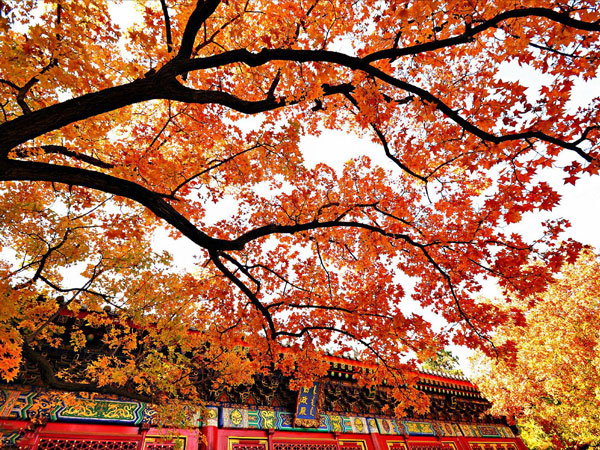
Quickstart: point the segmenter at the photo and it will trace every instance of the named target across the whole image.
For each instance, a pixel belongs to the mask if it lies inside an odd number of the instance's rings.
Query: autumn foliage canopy
[[[322,352],[355,350],[376,369],[363,382],[411,386],[413,361],[425,360],[448,342],[480,347],[489,353],[508,350],[490,345],[489,334],[497,324],[524,319],[520,308],[494,308],[474,300],[482,284],[491,278],[520,298],[544,289],[565,260],[573,260],[579,245],[559,239],[567,221],[549,221],[530,242],[508,229],[526,213],[553,209],[561,197],[536,174],[560,163],[567,183],[599,172],[600,109],[597,96],[576,107],[569,103],[574,83],[595,78],[600,54],[600,14],[596,0],[422,0],[254,0],[140,1],[136,8],[141,17],[126,28],[115,21],[114,1],[67,1],[1,0],[0,5],[0,293],[0,377],[13,381],[24,363],[39,368],[43,382],[56,389],[120,394],[149,401],[196,396],[193,374],[199,369],[213,371],[214,388],[250,381],[252,374],[275,369],[294,375],[295,387],[326,373]],[[341,172],[322,164],[308,168],[299,149],[303,136],[318,136],[332,129],[373,140],[390,163],[382,169],[365,157],[349,160]],[[155,238],[165,230],[197,250],[197,262],[181,270],[168,252],[156,251]],[[90,336],[80,330],[61,327],[58,315],[79,315],[84,307],[86,326],[104,329],[101,353],[85,353]],[[512,64],[526,66],[551,79],[533,98],[520,82],[505,76]],[[55,368],[44,356],[43,348],[72,349],[82,355],[73,366]],[[415,390],[397,391],[398,412],[412,406],[421,412],[427,403]],[[422,317],[424,308],[438,313],[449,324],[440,331]],[[215,218],[215,204],[230,205]]]

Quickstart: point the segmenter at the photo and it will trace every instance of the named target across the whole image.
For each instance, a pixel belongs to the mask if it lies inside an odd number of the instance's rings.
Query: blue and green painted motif
[[[221,426],[228,428],[271,429],[290,431],[295,430],[299,431],[338,432],[366,434],[370,432],[367,419],[363,417],[345,416],[330,414],[320,414],[320,426],[317,428],[297,428],[293,427],[293,414],[288,412],[281,411],[269,410],[234,408],[227,408],[223,407],[221,415],[222,419],[220,422]]]
[[[371,418],[325,413],[320,413],[320,423],[318,428],[293,428],[294,414],[280,409],[251,409],[215,404],[206,408],[206,425],[242,429],[267,429],[291,431],[335,432],[344,433],[424,436],[455,436],[501,438],[514,438],[514,434],[508,427],[501,425],[454,424],[456,423],[398,420],[387,418]],[[51,392],[25,388],[9,389],[0,389],[0,418],[29,420],[45,418],[52,421],[75,422],[92,422],[128,425],[155,424],[156,411],[146,404],[125,399],[92,397],[82,395],[66,403]]]
[[[85,422],[95,422],[134,425],[139,425],[143,423],[152,423],[156,412],[144,403],[117,399],[75,397],[67,403],[62,399],[51,392],[36,390],[1,390],[0,417],[25,420],[40,419],[48,419],[52,421]]]
[[[432,422],[414,421],[401,421],[404,428],[404,434],[412,436],[436,436],[436,430]]]

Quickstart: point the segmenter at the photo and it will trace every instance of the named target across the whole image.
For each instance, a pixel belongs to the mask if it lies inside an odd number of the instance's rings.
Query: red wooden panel
[[[137,450],[139,447],[139,442],[135,441],[107,440],[91,439],[82,438],[78,439],[52,438],[41,438],[38,443],[37,450]]]
[[[288,442],[277,442],[273,443],[273,450],[337,450],[337,446],[335,442],[329,443],[309,443],[293,441]]]

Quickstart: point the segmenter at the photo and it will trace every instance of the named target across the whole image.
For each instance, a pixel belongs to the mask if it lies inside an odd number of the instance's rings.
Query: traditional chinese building
[[[147,404],[120,398],[84,397],[72,404],[58,404],[48,401],[48,391],[26,386],[3,386],[0,390],[0,428],[3,448],[23,448],[39,450],[60,449],[135,450],[139,449],[236,450],[524,450],[525,446],[504,420],[488,416],[484,413],[490,406],[473,384],[463,377],[425,371],[420,374],[419,388],[431,398],[431,409],[427,416],[398,420],[386,412],[386,389],[371,390],[359,389],[354,381],[355,373],[364,369],[354,360],[329,357],[331,364],[328,379],[300,392],[290,392],[286,378],[276,375],[258,378],[253,386],[242,387],[228,394],[208,391],[206,419],[195,428],[183,430],[160,430],[153,427],[155,411]]]
[[[370,369],[354,359],[323,355],[330,365],[328,377],[299,392],[290,390],[289,378],[277,373],[255,377],[255,383],[230,390],[214,390],[210,373],[199,373],[195,381],[207,404],[202,421],[199,416],[193,420],[195,426],[185,429],[157,429],[157,413],[149,404],[124,398],[97,395],[81,394],[74,401],[56,400],[56,393],[42,387],[39,369],[26,363],[16,384],[0,386],[0,447],[39,450],[61,449],[130,450],[173,449],[192,450],[526,450],[525,446],[503,419],[486,415],[490,405],[481,395],[476,387],[464,377],[425,371],[419,373],[418,388],[429,396],[431,408],[427,415],[397,419],[391,414],[393,402],[385,385],[375,389],[360,388],[357,382],[358,373]],[[71,363],[80,356],[69,350],[48,348],[46,355],[58,367]],[[84,327],[82,318],[63,314],[58,319],[65,328]]]

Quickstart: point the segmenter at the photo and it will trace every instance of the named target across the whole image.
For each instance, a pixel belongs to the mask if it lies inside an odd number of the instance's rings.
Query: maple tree
[[[586,448],[600,444],[600,421],[598,415],[600,401],[598,396],[600,329],[598,310],[600,306],[599,285],[600,264],[596,255],[589,251],[582,253],[575,264],[565,265],[559,278],[541,293],[520,302],[522,308],[526,313],[526,323],[509,322],[499,327],[494,339],[498,344],[510,342],[515,350],[499,360],[481,355],[476,359],[475,374],[480,389],[493,403],[493,411],[517,419],[527,432],[522,437],[531,439],[527,443],[529,448]]]
[[[566,182],[598,173],[598,97],[570,111],[570,92],[576,80],[591,80],[596,74],[600,15],[593,0],[430,1],[216,0],[139,2],[142,21],[122,30],[111,15],[111,1],[0,1],[0,147],[2,280],[0,373],[5,380],[14,380],[23,361],[38,368],[47,386],[61,390],[112,393],[157,402],[164,398],[192,398],[196,393],[192,374],[200,367],[214,371],[214,387],[250,382],[252,374],[275,369],[294,376],[295,387],[326,373],[322,349],[355,350],[376,369],[361,382],[411,387],[415,381],[409,356],[422,362],[450,341],[502,352],[490,346],[489,333],[498,324],[523,314],[518,308],[500,309],[477,303],[474,295],[488,277],[525,295],[542,290],[566,258],[573,259],[579,245],[557,240],[567,220],[548,221],[534,243],[504,229],[528,212],[553,209],[561,196],[535,175],[566,157]],[[374,167],[366,157],[349,161],[341,174],[323,164],[306,168],[299,147],[301,138],[329,129],[358,134],[379,143],[391,167]],[[95,335],[60,325],[59,315],[79,316],[84,308],[86,326],[104,329],[101,355],[90,354],[72,367],[53,368],[41,348],[69,348],[84,354]],[[152,238],[162,227],[199,249],[198,263],[182,273],[168,253],[154,251]],[[553,77],[533,101],[519,82],[504,80],[505,63],[516,61]],[[421,315],[402,304],[407,293],[397,278],[398,272],[417,280],[411,299],[441,315],[451,326],[438,333]],[[423,412],[427,401],[414,389],[396,391],[398,413],[410,407]],[[210,205],[229,198],[237,205],[215,224],[207,211]]]

